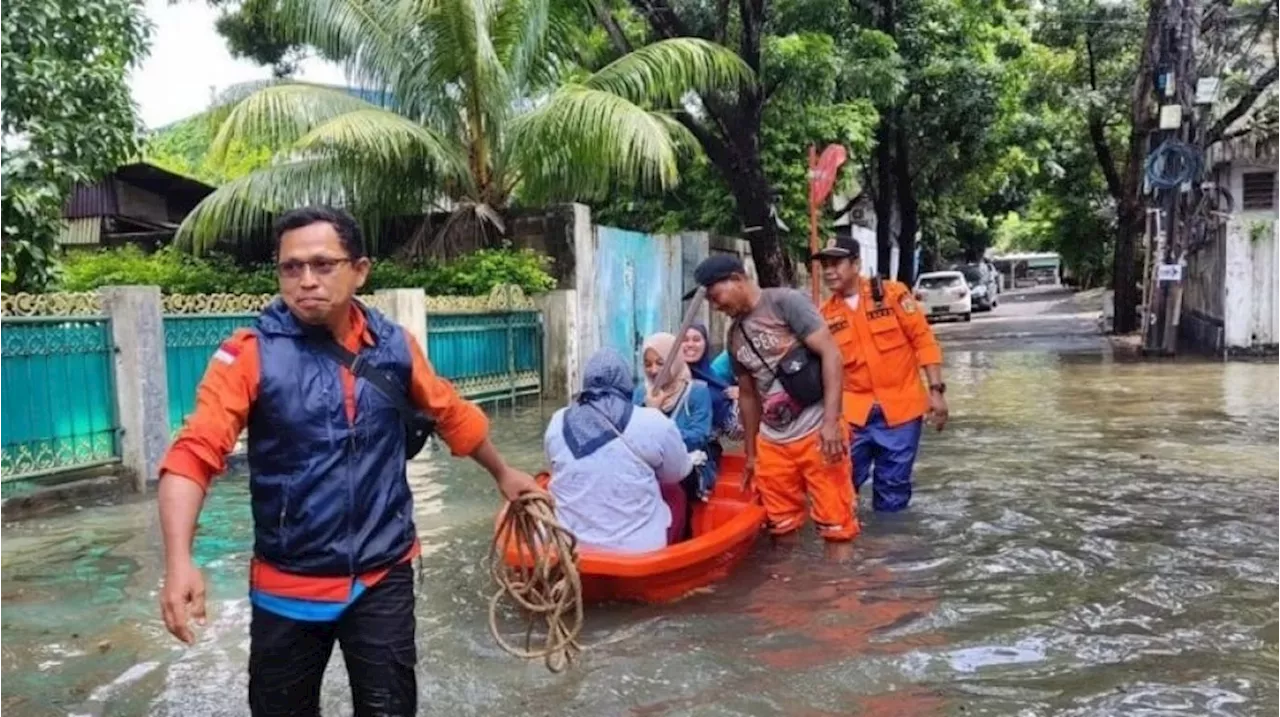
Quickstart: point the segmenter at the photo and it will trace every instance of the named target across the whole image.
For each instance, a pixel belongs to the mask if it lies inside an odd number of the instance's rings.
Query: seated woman
[[[739,441],[742,437],[737,404],[738,389],[727,351],[722,351],[713,361],[709,351],[709,335],[706,326],[696,322],[686,331],[681,350],[683,358],[690,368],[694,378],[707,384],[712,400],[712,419],[715,436]],[[716,450],[720,449],[717,441]]]
[[[613,350],[605,348],[593,355],[584,368],[583,390],[571,405],[553,414],[543,441],[551,469],[550,489],[558,518],[585,546],[627,552],[645,552],[665,547],[672,516],[660,493],[660,485],[676,485],[694,469],[677,427],[657,410],[633,405],[630,398],[634,377],[629,363]]]
[[[642,346],[645,382],[636,389],[633,399],[636,404],[655,408],[674,421],[689,452],[699,458],[700,470],[678,486],[664,487],[663,496],[672,512],[673,522],[670,542],[683,541],[688,520],[690,500],[707,500],[714,486],[718,472],[720,450],[712,436],[712,398],[706,384],[692,377],[689,367],[678,354],[671,369],[669,383],[660,391],[654,384],[676,342],[676,337],[668,333],[656,333],[645,340]]]

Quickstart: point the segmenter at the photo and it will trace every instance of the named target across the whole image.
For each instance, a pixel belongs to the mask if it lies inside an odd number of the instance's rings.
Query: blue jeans
[[[894,512],[906,509],[912,496],[911,476],[921,437],[923,422],[922,417],[892,428],[887,425],[881,408],[878,404],[873,407],[865,427],[852,426],[853,438],[850,451],[853,464],[854,489],[860,491],[867,480],[873,478],[873,507],[875,511]]]

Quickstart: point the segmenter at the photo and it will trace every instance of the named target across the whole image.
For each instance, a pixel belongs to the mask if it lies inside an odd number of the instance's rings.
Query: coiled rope
[[[495,641],[508,653],[526,659],[543,658],[548,669],[555,674],[564,670],[583,648],[577,640],[583,625],[582,583],[578,568],[577,538],[556,520],[549,495],[531,492],[522,495],[510,504],[491,544],[489,556],[491,574],[498,587],[489,602],[489,626]],[[500,633],[498,616],[499,608],[504,599],[516,604],[526,616],[525,644],[523,648],[512,645]],[[539,622],[545,630],[545,639],[540,647],[533,647],[534,632]],[[518,557],[509,565],[506,557],[510,554]]]

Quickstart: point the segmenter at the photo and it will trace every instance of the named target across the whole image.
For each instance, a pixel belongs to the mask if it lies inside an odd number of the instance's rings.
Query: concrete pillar
[[[418,344],[425,357],[427,354],[427,331],[426,296],[422,288],[414,289],[396,289],[378,290],[374,293],[382,300],[386,316],[403,327]]]
[[[556,290],[534,298],[543,317],[544,377],[543,396],[559,402],[566,402],[581,387],[581,367],[585,359],[580,352],[579,338],[578,295],[576,290]]]
[[[602,344],[597,321],[589,320],[596,315],[594,284],[596,280],[596,254],[597,238],[589,207],[581,204],[573,204],[572,240],[576,266],[573,288],[576,294],[577,322],[578,364],[573,367],[574,375],[580,375],[581,366],[596,350]]]
[[[1248,236],[1238,218],[1233,217],[1228,222],[1225,235],[1224,310],[1224,343],[1226,348],[1248,348],[1252,343],[1251,321],[1253,313],[1253,280],[1252,252]]]
[[[153,286],[111,286],[100,290],[105,311],[110,320],[115,347],[115,379],[118,415],[122,429],[121,446],[123,467],[132,479],[135,490],[144,493],[148,484],[158,478],[157,470],[170,441],[169,430],[166,355],[160,288]]]

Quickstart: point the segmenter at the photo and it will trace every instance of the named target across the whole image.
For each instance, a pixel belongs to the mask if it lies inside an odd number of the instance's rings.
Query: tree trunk
[[[888,116],[882,114],[876,133],[877,143],[875,152],[876,186],[874,201],[874,209],[876,218],[877,274],[882,277],[889,278],[893,238],[892,229],[892,221],[895,198],[895,189],[893,159],[893,130]]]
[[[914,258],[917,232],[919,227],[918,204],[910,171],[909,150],[905,127],[906,123],[900,109],[895,114],[894,130],[896,150],[895,155],[895,172],[897,180],[897,191],[900,214],[900,226],[898,238],[899,256],[898,280],[910,287],[914,284]]]
[[[1127,198],[1119,209],[1117,231],[1112,270],[1114,298],[1114,332],[1118,334],[1130,333],[1138,328],[1139,319],[1137,309],[1141,300],[1139,293],[1136,248],[1144,229],[1144,210],[1137,196]]]
[[[782,249],[782,243],[775,220],[770,211],[772,204],[772,189],[759,162],[748,161],[736,171],[722,171],[722,175],[729,179],[728,185],[735,199],[738,216],[742,224],[744,237],[749,241],[759,283],[763,287],[791,286],[793,277],[791,265]]]

